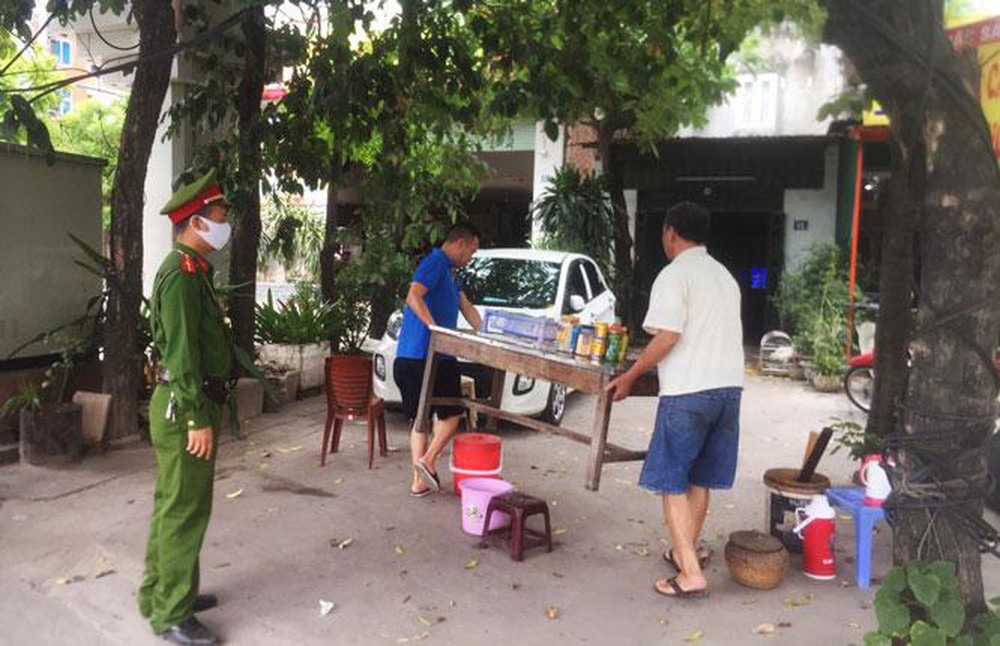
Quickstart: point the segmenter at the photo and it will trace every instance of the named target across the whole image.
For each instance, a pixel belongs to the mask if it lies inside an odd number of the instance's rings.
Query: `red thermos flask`
[[[811,502],[805,507],[795,510],[798,522],[793,531],[803,539],[803,573],[810,578],[821,580],[828,580],[836,578],[836,567],[834,549],[835,523],[835,511],[830,505],[825,495],[814,495]]]

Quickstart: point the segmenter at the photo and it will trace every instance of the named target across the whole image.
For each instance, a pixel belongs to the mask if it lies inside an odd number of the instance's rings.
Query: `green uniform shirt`
[[[159,356],[159,367],[166,370],[171,396],[167,412],[170,419],[182,422],[191,430],[212,426],[212,403],[202,390],[205,377],[229,378],[233,360],[225,316],[213,286],[214,271],[211,265],[194,250],[178,243],[161,265],[156,276],[150,301],[153,342]]]

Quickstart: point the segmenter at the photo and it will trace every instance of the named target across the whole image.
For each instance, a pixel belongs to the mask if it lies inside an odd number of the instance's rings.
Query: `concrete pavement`
[[[799,464],[809,431],[853,414],[843,394],[819,395],[801,383],[751,377],[744,395],[740,469],[735,489],[715,495],[704,538],[716,552],[708,571],[712,597],[702,601],[667,600],[652,593],[652,581],[670,573],[659,556],[665,546],[659,499],[636,486],[640,463],[607,465],[599,493],[583,490],[587,447],[563,439],[517,430],[503,430],[505,476],[524,491],[548,499],[557,535],[555,552],[531,551],[523,563],[514,563],[501,548],[478,549],[476,539],[461,532],[459,499],[448,493],[417,501],[406,496],[410,471],[405,421],[396,413],[389,413],[389,442],[399,449],[367,471],[363,426],[347,425],[341,451],[320,470],[317,458],[325,404],[320,397],[296,402],[278,414],[261,416],[247,425],[248,440],[224,442],[219,458],[214,515],[202,556],[202,588],[220,595],[221,607],[204,613],[202,619],[231,644],[554,644],[861,644],[864,631],[875,626],[870,592],[853,587],[853,540],[849,522],[838,520],[839,580],[820,584],[801,575],[797,556],[782,587],[766,593],[740,587],[728,577],[722,553],[728,533],[741,528],[763,529],[765,492],[760,476],[766,468]],[[152,496],[154,461],[150,448],[138,444],[60,471],[18,466],[0,468],[0,638],[1,644],[157,644],[135,607]],[[656,399],[632,399],[614,408],[610,439],[627,447],[645,448],[652,426]],[[572,396],[564,426],[588,429],[593,400]],[[843,453],[823,458],[819,471],[844,484],[852,467]],[[884,527],[877,538],[873,571],[879,577],[890,564],[889,536]],[[1000,564],[984,560],[988,593],[1000,589]],[[327,616],[320,616],[320,599],[337,604]],[[760,624],[773,624],[773,634],[753,634]]]

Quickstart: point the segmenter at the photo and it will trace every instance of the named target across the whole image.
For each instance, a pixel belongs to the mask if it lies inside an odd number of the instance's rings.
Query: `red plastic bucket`
[[[454,438],[450,467],[453,477],[455,495],[461,495],[461,481],[470,478],[499,478],[502,470],[502,447],[501,438],[495,435],[482,433],[467,433],[458,435]]]

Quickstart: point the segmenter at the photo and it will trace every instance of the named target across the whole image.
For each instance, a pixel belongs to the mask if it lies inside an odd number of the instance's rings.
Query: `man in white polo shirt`
[[[744,371],[739,287],[727,269],[706,252],[711,214],[704,208],[691,202],[682,202],[669,209],[663,224],[662,243],[670,264],[662,270],[652,286],[649,309],[642,327],[654,337],[632,368],[608,385],[616,401],[627,397],[636,379],[656,364],[658,371],[660,397],[654,432],[640,478],[640,485],[663,496],[664,515],[674,546],[663,556],[678,572],[674,578],[656,580],[655,591],[666,596],[681,597],[705,596],[708,587],[695,548],[708,509],[710,489],[731,489],[735,478],[739,433],[739,413]]]

